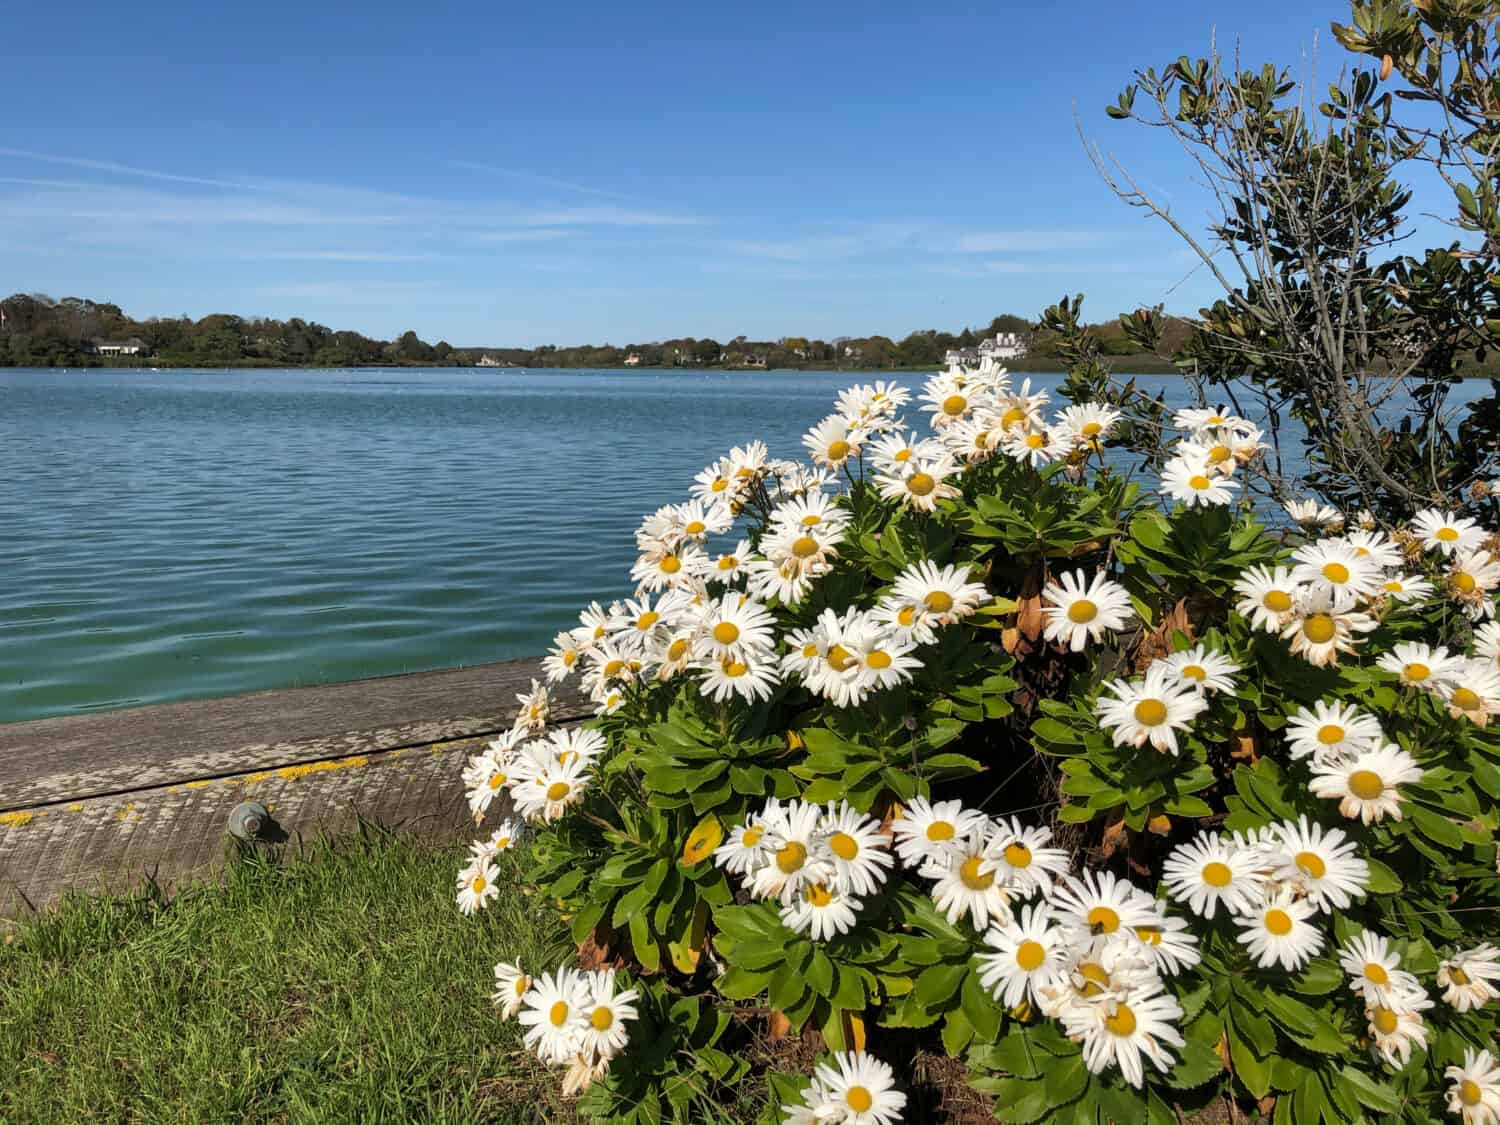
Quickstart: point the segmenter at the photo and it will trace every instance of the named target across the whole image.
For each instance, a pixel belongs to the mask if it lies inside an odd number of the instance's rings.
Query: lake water
[[[755,372],[512,372],[425,370],[0,372],[0,722],[539,655],[587,600],[627,594],[634,530],[644,512],[685,498],[695,472],[732,446],[762,437],[777,455],[799,456],[801,432],[829,411],[839,388],[874,377],[863,373]],[[1141,383],[1185,403],[1188,387],[1174,376],[1144,377]],[[895,376],[918,388],[925,374]]]

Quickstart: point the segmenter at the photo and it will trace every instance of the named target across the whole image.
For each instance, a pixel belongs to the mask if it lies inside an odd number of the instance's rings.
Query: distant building
[[[483,367],[501,367],[502,363],[490,354],[486,353],[477,361],[476,366]]]
[[[88,342],[88,350],[95,354],[102,356],[134,356],[146,354],[149,350],[145,342],[138,338],[132,338],[122,341],[108,341],[101,339],[95,339]]]
[[[639,366],[642,362],[642,358],[640,354],[636,353],[629,353],[624,360],[624,366],[631,367]]]
[[[947,365],[975,366],[986,360],[997,362],[1022,358],[1027,354],[1027,344],[1017,333],[1006,332],[997,334],[993,339],[985,339],[976,347],[947,349],[945,360]]]

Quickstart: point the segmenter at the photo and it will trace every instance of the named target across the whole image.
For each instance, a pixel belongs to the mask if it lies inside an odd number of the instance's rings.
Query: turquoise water
[[[762,437],[777,455],[800,455],[800,433],[829,411],[839,388],[871,377],[855,373],[496,372],[467,369],[398,371],[82,372],[0,370],[0,722],[476,663],[539,654],[587,600],[627,594],[634,529],[645,511],[685,498],[694,473],[731,446]],[[1185,401],[1186,385],[1164,375],[1141,380]],[[896,376],[916,388],[925,375]]]

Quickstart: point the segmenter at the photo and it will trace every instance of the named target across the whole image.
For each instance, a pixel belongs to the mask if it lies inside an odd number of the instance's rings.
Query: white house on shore
[[[102,356],[135,356],[148,353],[148,348],[144,341],[137,338],[131,338],[123,341],[108,341],[101,339],[95,339],[88,342],[88,350],[95,354]]]
[[[629,353],[624,360],[624,366],[631,367],[639,366],[642,362],[642,358],[640,354],[636,353]]]
[[[1027,344],[1017,333],[1005,332],[982,341],[977,347],[948,349],[944,361],[951,366],[957,364],[972,366],[987,360],[998,362],[1023,358],[1027,353]]]

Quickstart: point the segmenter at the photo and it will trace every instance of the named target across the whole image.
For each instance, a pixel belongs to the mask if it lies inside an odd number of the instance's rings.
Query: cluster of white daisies
[[[785,1125],[890,1125],[901,1120],[906,1099],[905,1094],[896,1089],[892,1067],[862,1051],[835,1053],[831,1064],[818,1065],[800,1102],[781,1106]]]
[[[1241,485],[1233,478],[1237,469],[1252,462],[1266,446],[1261,429],[1245,419],[1218,410],[1191,408],[1175,412],[1173,424],[1187,435],[1174,443],[1171,456],[1162,469],[1161,493],[1185,504],[1188,508],[1228,505]]]
[[[629,1039],[628,1025],[637,1018],[636,990],[616,991],[615,971],[586,971],[563,967],[534,979],[517,964],[500,962],[494,968],[495,984],[493,999],[505,1019],[517,1017],[525,1030],[523,1043],[544,1063],[567,1068],[562,1089],[566,1097],[579,1092],[606,1074],[611,1062],[625,1047]]]

